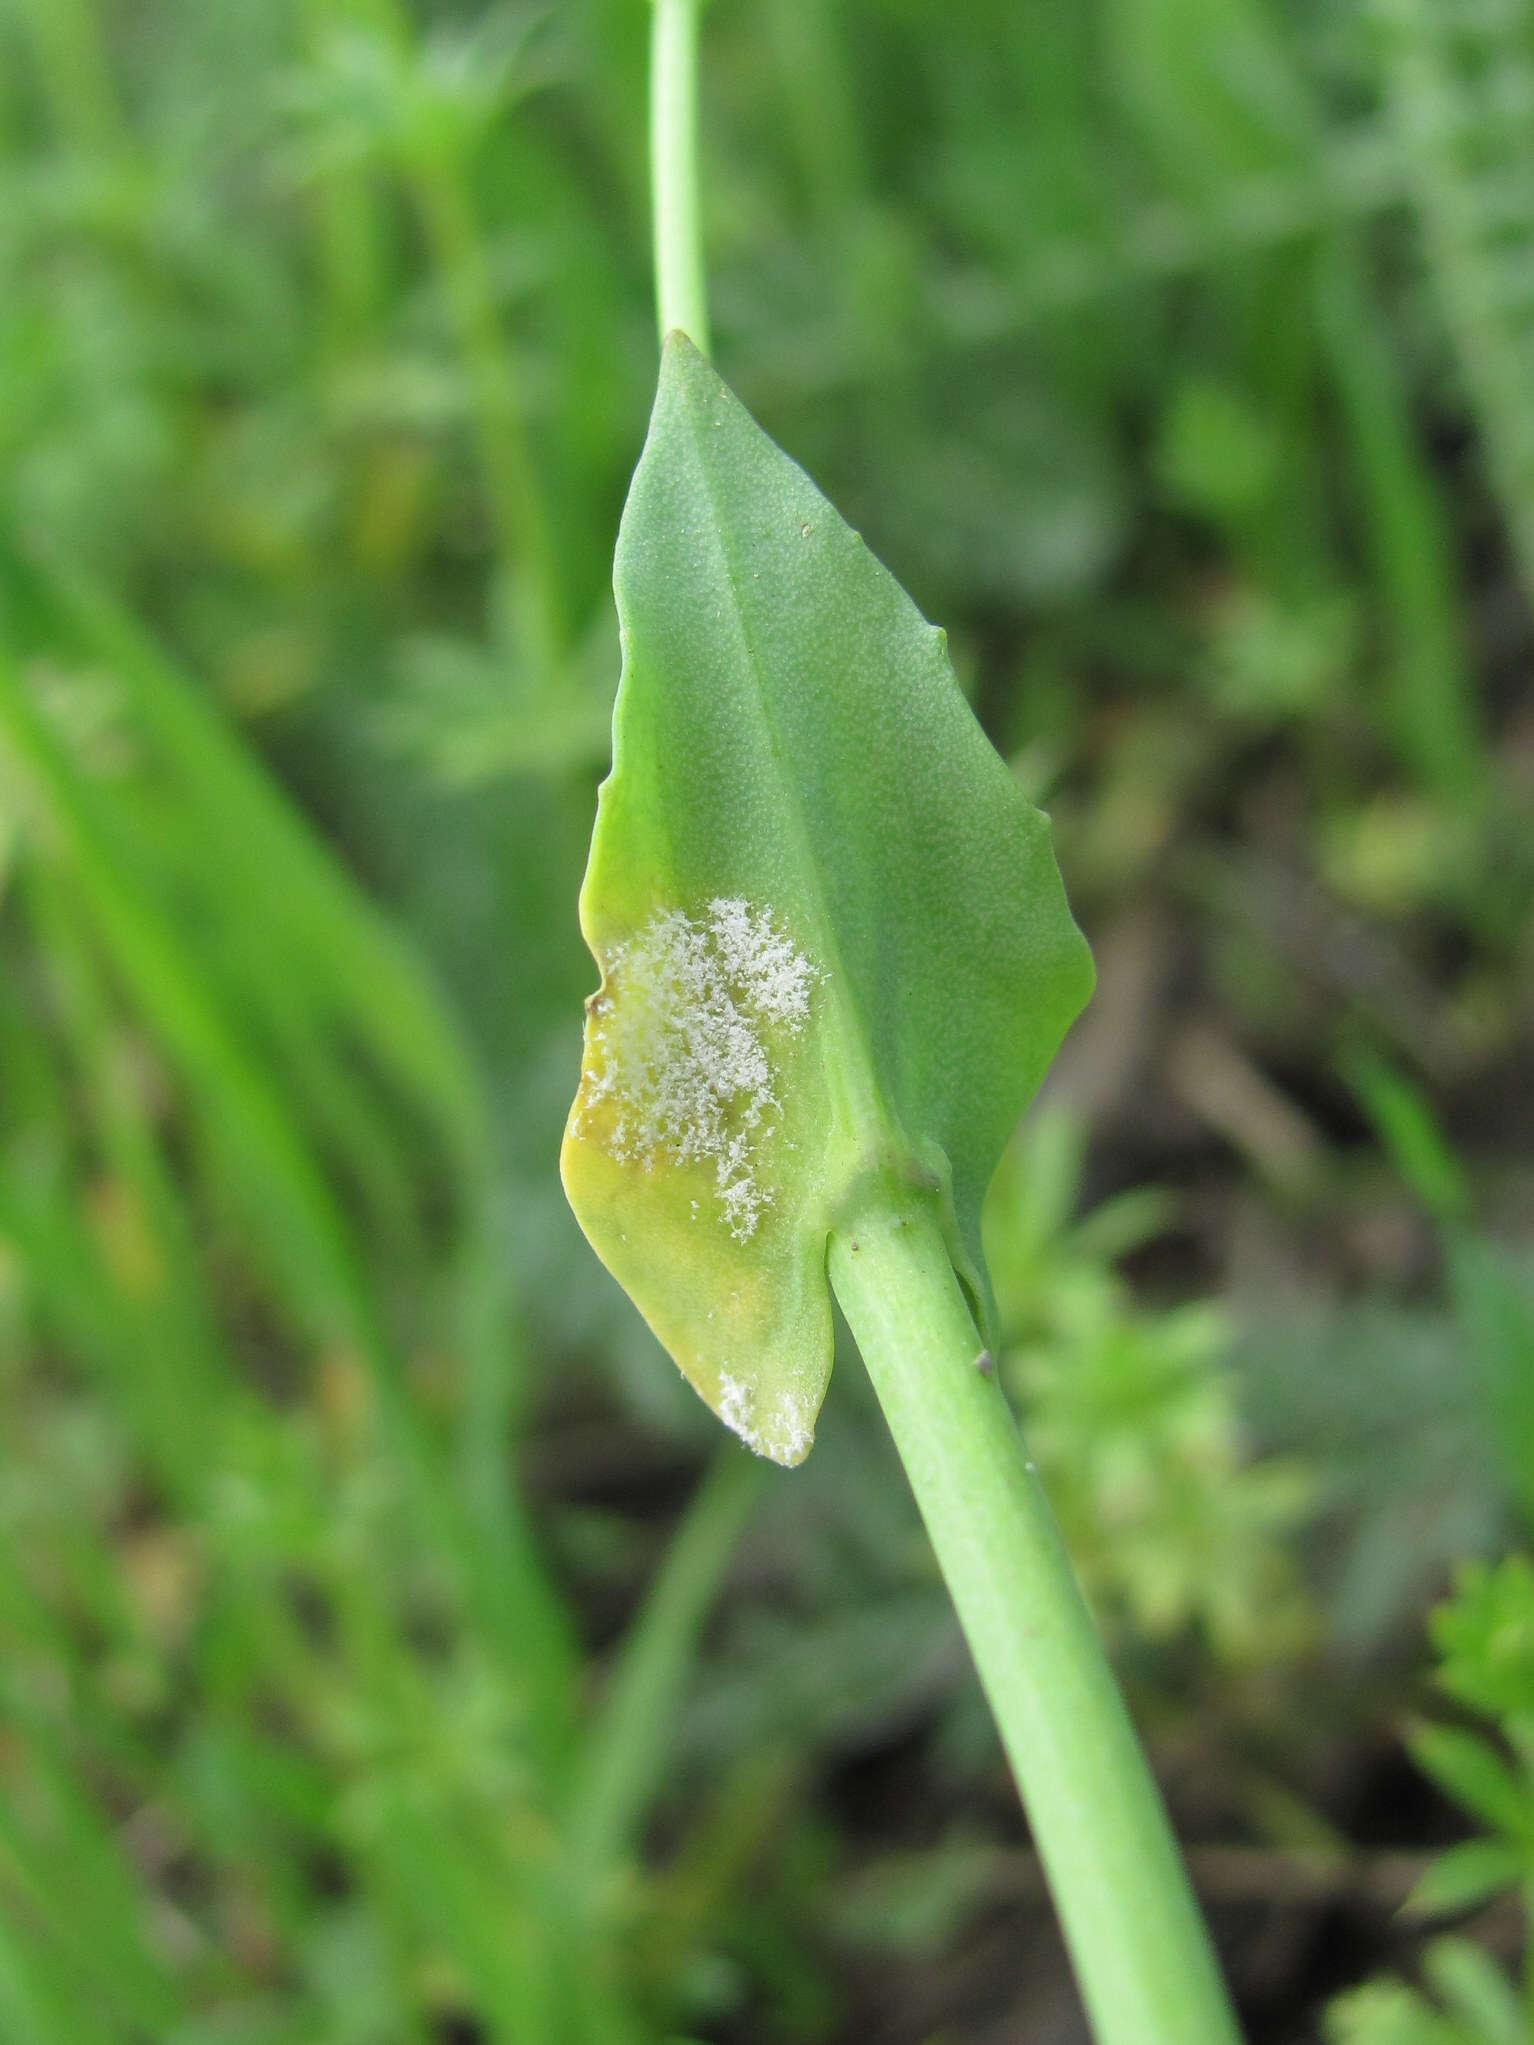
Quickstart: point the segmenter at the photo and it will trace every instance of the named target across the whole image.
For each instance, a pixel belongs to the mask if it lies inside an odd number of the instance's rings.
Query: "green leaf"
[[[1453,1847],[1436,1859],[1414,1886],[1403,1908],[1410,1912],[1423,1915],[1455,1912],[1475,1906],[1521,1879],[1528,1856],[1512,1841],[1501,1838],[1478,1838]]]
[[[1472,2035],[1440,2014],[1417,1991],[1384,1976],[1334,1999],[1326,2011],[1325,2034],[1330,2045],[1484,2045]]]
[[[1441,1725],[1421,1724],[1414,1728],[1408,1742],[1414,1761],[1458,1802],[1487,1825],[1521,1841],[1534,1837],[1534,1806],[1525,1785],[1487,1741],[1471,1732]]]
[[[1437,1607],[1430,1617],[1430,1631],[1440,1662],[1436,1679],[1449,1694],[1478,1711],[1508,1720],[1534,1714],[1534,1565],[1526,1555],[1513,1554],[1493,1566],[1472,1560],[1457,1571],[1452,1599]]]
[[[1518,1996],[1504,1973],[1484,1950],[1464,1938],[1446,1937],[1433,1941],[1424,1956],[1423,1971],[1430,1985],[1449,2008],[1486,2045],[1528,2045],[1529,2032]]]
[[[1442,1132],[1424,1095],[1383,1059],[1364,1052],[1351,1060],[1348,1075],[1394,1164],[1431,1215],[1442,1224],[1463,1220],[1470,1208],[1470,1194],[1464,1172]]]
[[[602,790],[580,915],[603,982],[589,1004],[582,1078],[561,1158],[566,1191],[588,1238],[701,1395],[754,1449],[788,1465],[806,1455],[831,1364],[832,1325],[825,1267],[828,1234],[873,1175],[927,1185],[940,1197],[954,1266],[985,1313],[978,1221],[982,1194],[1015,1121],[1091,987],[1091,961],[1066,905],[1044,818],[1026,802],[960,696],[943,641],[799,468],[766,437],[684,336],[667,343],[654,415],[620,530],[615,579],[625,661],[615,715],[613,771]]]

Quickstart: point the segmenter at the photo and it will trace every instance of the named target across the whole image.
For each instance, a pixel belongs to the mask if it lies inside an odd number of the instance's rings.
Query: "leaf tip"
[[[767,1392],[724,1369],[719,1375],[717,1396],[708,1402],[719,1419],[755,1454],[789,1469],[801,1465],[813,1444],[817,1401],[812,1406],[793,1385],[781,1386]]]

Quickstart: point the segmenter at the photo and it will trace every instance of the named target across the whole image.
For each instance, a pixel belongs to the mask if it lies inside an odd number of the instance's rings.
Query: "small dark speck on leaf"
[[[802,524],[800,529],[802,537],[808,537],[812,530],[810,522],[807,521]]]

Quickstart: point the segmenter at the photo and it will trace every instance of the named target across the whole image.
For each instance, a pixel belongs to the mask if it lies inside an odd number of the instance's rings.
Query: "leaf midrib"
[[[829,1042],[825,1065],[833,1099],[833,1130],[838,1108],[863,1166],[871,1167],[892,1150],[910,1150],[879,1095],[869,1040],[859,1010],[851,998],[851,987],[799,792],[792,775],[784,771],[784,752],[761,662],[747,628],[747,614],[716,487],[705,453],[705,437],[700,431],[699,404],[690,385],[678,377],[680,406],[710,517],[709,530],[730,602],[730,616],[751,687],[744,691],[759,724],[772,771],[776,809],[802,891],[813,913],[822,967],[827,977],[826,1002]],[[837,1187],[838,1199],[851,1187]]]

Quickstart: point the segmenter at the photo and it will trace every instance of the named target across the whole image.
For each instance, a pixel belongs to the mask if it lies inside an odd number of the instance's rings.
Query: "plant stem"
[[[885,1185],[832,1237],[829,1267],[834,1290],[856,1337],[919,1505],[1014,1770],[1099,2045],[1230,2045],[1238,2036],[1210,1945],[1159,1798],[1039,1483],[998,1384],[976,1364],[982,1348],[927,1196]]]
[[[650,89],[652,191],[658,325],[662,342],[674,329],[684,331],[704,355],[710,350],[699,197],[697,132],[698,124],[697,67],[700,0],[653,0]]]
[[[641,1611],[624,1643],[603,1708],[589,1735],[587,1761],[572,1811],[571,1834],[577,1864],[605,1874],[632,1846],[636,1829],[661,1779],[672,1744],[678,1706],[705,1619],[749,1517],[763,1490],[765,1467],[733,1443],[725,1443],[697,1491]]]
[[[500,564],[517,596],[519,624],[532,677],[546,683],[556,674],[564,641],[560,579],[550,520],[532,456],[510,348],[498,309],[488,261],[468,189],[466,171],[453,146],[443,145],[412,160],[411,181],[435,268],[450,309],[466,371]]]

